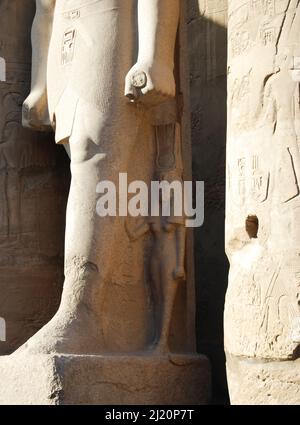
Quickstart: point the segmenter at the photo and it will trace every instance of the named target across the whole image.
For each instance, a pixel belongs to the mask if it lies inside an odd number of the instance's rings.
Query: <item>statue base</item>
[[[196,354],[171,354],[163,356],[146,354],[136,355],[62,355],[58,354],[48,355],[32,355],[21,353],[0,357],[0,404],[29,405],[76,405],[80,404],[119,405],[133,404],[150,405],[183,405],[208,404],[210,397],[210,366],[209,361],[205,356]]]
[[[231,404],[236,405],[300,405],[300,359],[293,361],[265,361],[257,359],[246,358],[244,359],[227,355],[227,372],[228,382]]]

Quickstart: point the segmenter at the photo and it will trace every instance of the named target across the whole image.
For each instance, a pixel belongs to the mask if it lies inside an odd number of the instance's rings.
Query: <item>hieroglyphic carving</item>
[[[275,42],[275,38],[276,30],[274,27],[267,27],[269,28],[265,28],[261,29],[260,37],[263,45],[266,46]]]
[[[231,98],[231,106],[239,105],[240,103],[244,102],[246,97],[250,95],[250,77],[252,70],[250,68],[249,72],[240,78],[235,79],[233,84]]]
[[[251,196],[255,199],[260,202],[266,201],[268,194],[270,174],[261,170],[260,165],[260,159],[258,155],[252,155],[252,177],[251,192]]]
[[[75,45],[76,30],[74,29],[70,29],[65,32],[63,36],[62,47],[62,64],[64,65],[69,63],[72,62],[74,53]]]
[[[241,157],[236,160],[234,160],[231,168],[236,177],[232,182],[231,192],[234,200],[239,206],[245,204],[246,199],[256,201],[261,203],[267,200],[269,191],[270,173],[266,164],[261,164],[261,159],[259,155],[254,153],[251,157]]]
[[[235,31],[231,31],[229,38],[229,46],[232,57],[237,57],[252,48],[257,48],[259,39],[262,46],[274,45],[275,46],[281,33],[282,26],[285,21],[284,11],[288,5],[288,0],[279,1],[271,0],[248,0],[250,1],[238,5],[232,2],[230,11],[231,27]]]
[[[246,189],[245,186],[245,177],[246,179],[245,172],[245,158],[239,158],[237,162],[238,172],[239,179],[238,180],[238,195],[242,202],[244,202]]]
[[[233,34],[231,38],[230,43],[232,54],[233,57],[238,56],[246,52],[250,45],[249,31],[238,31]]]

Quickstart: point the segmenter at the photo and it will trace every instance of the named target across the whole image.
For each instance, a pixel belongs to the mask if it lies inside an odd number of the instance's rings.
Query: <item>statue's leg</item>
[[[168,284],[164,286],[163,295],[162,318],[161,323],[160,336],[155,347],[155,352],[158,354],[162,354],[170,352],[169,341],[170,328],[171,324],[172,316],[176,294],[178,289],[178,281],[171,281],[169,278]]]
[[[185,271],[185,267],[186,239],[186,230],[184,226],[185,225],[177,225],[175,230],[176,236],[177,258],[177,263],[176,268],[174,272],[174,279],[177,280],[181,280],[181,281],[186,279]]]
[[[128,162],[135,143],[139,122],[135,109],[125,103],[114,115],[115,119],[111,119],[111,113],[104,114],[80,101],[76,114],[74,128],[70,141],[72,179],[67,210],[65,249],[65,281],[60,308],[53,319],[27,343],[27,347],[35,352],[90,353],[99,353],[107,351],[102,333],[102,315],[103,290],[110,278],[112,271],[117,265],[114,255],[116,244],[123,243],[118,238],[121,226],[125,225],[124,218],[118,216],[101,218],[97,213],[96,206],[100,196],[96,191],[98,183],[105,180],[112,181],[118,189],[119,173],[128,171]]]
[[[161,251],[156,246],[152,255],[151,264],[151,285],[152,307],[154,327],[154,336],[153,341],[151,345],[151,349],[156,347],[160,339],[161,333],[162,320],[163,298],[161,276]],[[158,240],[154,243],[158,244]]]

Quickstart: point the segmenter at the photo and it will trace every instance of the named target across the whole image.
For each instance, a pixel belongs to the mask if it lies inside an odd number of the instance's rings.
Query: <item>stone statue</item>
[[[127,224],[127,231],[131,239],[135,241],[149,232],[153,235],[154,242],[151,255],[150,268],[150,279],[154,305],[155,322],[154,322],[156,333],[153,347],[158,354],[170,352],[170,348],[168,342],[175,299],[179,283],[185,281],[185,253],[186,233],[184,217],[174,215],[174,195],[171,194],[171,213],[169,217],[162,216],[150,217],[136,224],[134,229],[130,225],[130,218]],[[176,119],[176,113],[170,124],[162,124],[156,121],[155,133],[157,150],[156,165],[156,177],[160,182],[164,181],[170,183],[183,181],[183,163],[182,165],[180,126]],[[156,113],[160,112],[160,121],[167,122],[170,120],[162,118],[162,109],[173,109],[167,101]],[[162,199],[160,199],[160,212],[161,210]]]
[[[118,185],[119,172],[127,172],[133,158],[132,152],[140,141],[137,137],[149,110],[175,97],[174,57],[176,36],[179,18],[179,0],[140,0],[136,2],[132,0],[64,1],[40,0],[35,2],[37,8],[32,30],[33,58],[31,92],[23,105],[23,125],[40,130],[54,128],[56,143],[65,144],[71,159],[72,180],[67,210],[65,249],[65,281],[60,308],[51,321],[27,343],[26,348],[32,352],[97,353],[112,350],[105,331],[105,292],[110,283],[113,272],[118,266],[116,259],[112,258],[117,244],[123,246],[121,257],[126,255],[127,248],[122,239],[123,217],[98,217],[96,211],[97,192],[96,187],[101,180],[108,180]],[[138,56],[134,65],[135,47],[135,23],[136,5],[138,26]],[[181,249],[181,259],[174,273],[183,278],[184,249]],[[130,351],[129,344],[121,344],[115,350]],[[170,221],[168,233],[173,226],[176,234],[177,224]],[[151,172],[151,160],[143,166]],[[169,261],[165,258],[159,261]]]

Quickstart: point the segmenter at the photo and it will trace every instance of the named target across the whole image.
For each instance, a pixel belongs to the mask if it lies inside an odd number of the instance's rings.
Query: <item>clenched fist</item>
[[[172,69],[165,65],[157,62],[149,63],[137,62],[127,74],[125,82],[125,96],[129,98],[132,102],[137,101],[149,106],[153,106],[161,103],[174,96],[176,91],[174,73]]]

